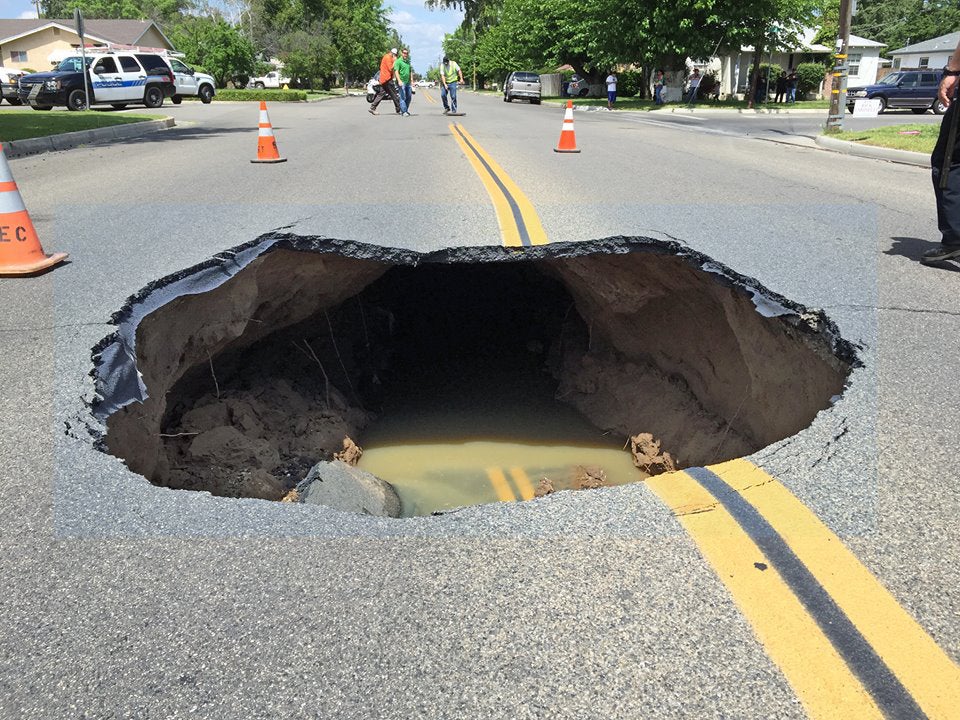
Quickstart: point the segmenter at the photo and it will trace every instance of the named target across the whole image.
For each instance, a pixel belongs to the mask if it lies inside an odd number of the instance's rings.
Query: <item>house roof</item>
[[[888,51],[887,55],[895,55],[919,53],[948,52],[952,52],[957,46],[959,40],[960,42],[960,32],[955,32],[918,43],[894,50]]]
[[[141,20],[95,19],[84,19],[85,38],[97,41],[129,45],[136,45],[140,39],[151,27],[155,27],[170,47],[173,47],[160,28],[153,21]],[[0,45],[49,27],[57,27],[75,33],[75,27],[72,19],[0,19]]]
[[[886,44],[865,38],[850,33],[848,47],[886,47]]]

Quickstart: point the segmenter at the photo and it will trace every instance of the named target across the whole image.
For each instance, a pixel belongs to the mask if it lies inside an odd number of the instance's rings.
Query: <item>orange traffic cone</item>
[[[273,131],[268,115],[265,101],[260,101],[260,110],[257,158],[250,161],[254,163],[273,163],[286,162],[285,158],[280,157]]]
[[[576,146],[573,118],[573,105],[572,100],[568,100],[565,112],[561,134],[558,146],[554,150],[561,153],[579,153],[580,151]]]
[[[11,172],[1,145],[0,148],[0,276],[24,276],[41,272],[62,261],[68,256],[65,252],[47,256],[44,252]]]

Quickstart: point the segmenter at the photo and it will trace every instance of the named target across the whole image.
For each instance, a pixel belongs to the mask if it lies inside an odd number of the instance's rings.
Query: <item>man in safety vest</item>
[[[381,101],[385,96],[389,95],[394,104],[397,114],[401,114],[401,109],[400,102],[395,81],[396,76],[395,61],[398,52],[396,48],[392,48],[390,52],[384,54],[381,60],[379,77],[380,89],[377,94],[368,110],[372,115],[378,115],[377,107]]]
[[[457,93],[458,81],[462,84],[464,80],[461,68],[455,61],[451,61],[447,56],[444,56],[440,70],[441,88],[441,97],[444,108],[444,114],[453,113],[457,113]],[[448,93],[450,98],[448,103]]]

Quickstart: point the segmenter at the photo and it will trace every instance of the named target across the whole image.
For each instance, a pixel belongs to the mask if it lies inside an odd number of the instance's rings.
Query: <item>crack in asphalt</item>
[[[850,304],[840,304],[838,305],[822,306],[826,309],[843,309],[866,310],[879,310],[895,312],[904,312],[918,314],[945,315],[947,316],[960,317],[960,311],[955,311],[926,308],[912,308],[900,306],[881,306]]]

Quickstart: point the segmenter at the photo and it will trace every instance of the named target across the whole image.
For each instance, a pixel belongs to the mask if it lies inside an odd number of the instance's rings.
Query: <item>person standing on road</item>
[[[608,104],[608,110],[614,110],[614,106],[617,98],[617,85],[618,79],[612,70],[605,80],[607,88]]]
[[[654,85],[654,97],[655,105],[659,106],[664,104],[662,93],[665,83],[663,69],[658,69],[655,74]]]
[[[397,55],[397,48],[392,48],[389,53],[385,53],[381,60],[379,77],[380,89],[374,99],[368,111],[374,115],[378,115],[377,107],[381,101],[385,96],[389,95],[394,104],[397,114],[401,114],[401,107],[394,80],[396,75],[395,66],[395,59]]]
[[[775,96],[775,103],[779,103],[783,102],[786,95],[787,87],[787,72],[781,71],[777,78],[775,88],[776,93]]]
[[[401,56],[395,61],[395,69],[399,91],[400,108],[403,116],[411,116],[409,111],[412,100],[412,68],[409,59],[409,49],[404,47],[401,51]]]
[[[463,84],[464,80],[461,68],[455,61],[451,61],[447,56],[444,56],[440,70],[441,88],[441,98],[444,109],[444,114],[453,113],[457,113],[457,93],[458,83]]]
[[[688,79],[688,90],[687,105],[691,107],[695,104],[701,80],[700,69],[695,67]]]
[[[944,68],[938,91],[938,100],[948,108],[941,121],[938,138],[931,156],[932,179],[935,193],[938,227],[941,233],[941,244],[939,248],[928,250],[921,258],[922,264],[960,258],[960,154],[957,147],[957,114],[960,110],[956,102],[960,64],[960,42]],[[940,186],[945,172],[945,187]],[[952,128],[954,137],[950,137]]]

